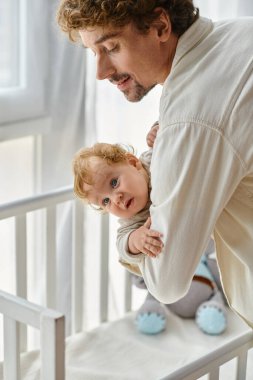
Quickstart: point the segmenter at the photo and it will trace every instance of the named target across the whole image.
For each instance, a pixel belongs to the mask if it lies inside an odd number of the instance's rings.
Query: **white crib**
[[[132,289],[129,275],[125,273],[124,300],[125,316],[110,322],[108,317],[109,251],[109,217],[105,215],[99,218],[101,231],[99,280],[100,284],[99,311],[100,326],[90,331],[83,331],[83,312],[85,308],[82,295],[83,287],[83,261],[86,253],[84,249],[84,209],[80,202],[74,199],[72,188],[68,187],[46,194],[36,196],[0,206],[0,220],[13,218],[14,222],[16,290],[15,295],[0,291],[0,311],[4,317],[4,360],[0,368],[0,379],[9,380],[94,380],[104,379],[111,380],[156,380],[160,379],[189,380],[202,378],[232,380],[253,380],[253,332],[230,311],[229,316],[229,325],[226,333],[218,337],[206,336],[199,331],[192,320],[183,320],[172,314],[168,315],[169,325],[166,331],[156,336],[145,336],[137,332],[134,323],[134,312],[131,312],[132,304]],[[72,208],[72,249],[71,328],[69,333],[65,334],[65,316],[57,310],[56,273],[56,238],[58,218],[57,211],[65,203]],[[45,259],[46,263],[45,302],[43,307],[27,301],[27,219],[39,210],[43,210],[43,223],[38,223],[44,231],[44,242],[46,249]],[[40,330],[40,350],[27,352],[27,324]]]

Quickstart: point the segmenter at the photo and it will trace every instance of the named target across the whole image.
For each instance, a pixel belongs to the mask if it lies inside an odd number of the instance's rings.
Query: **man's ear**
[[[127,160],[129,164],[135,167],[139,170],[141,167],[142,169],[142,164],[140,160],[134,155],[130,153],[127,153]]]
[[[172,31],[171,23],[170,18],[167,12],[161,7],[157,7],[153,12],[157,13],[157,18],[152,22],[151,26],[155,28],[157,32],[158,39],[162,42],[166,42],[170,36]]]

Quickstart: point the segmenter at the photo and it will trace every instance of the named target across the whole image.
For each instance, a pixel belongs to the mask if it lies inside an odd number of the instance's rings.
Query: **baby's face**
[[[94,176],[93,174],[94,185],[84,184],[83,190],[88,191],[88,201],[92,204],[96,205],[108,212],[120,218],[130,218],[144,208],[148,201],[149,194],[148,183],[148,176],[141,163],[136,157],[130,156],[127,162],[113,164],[109,165],[103,160],[99,158],[92,158],[90,162]]]

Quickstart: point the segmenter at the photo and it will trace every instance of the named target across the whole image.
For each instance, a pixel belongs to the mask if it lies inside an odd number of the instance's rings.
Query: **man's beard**
[[[125,90],[120,90],[124,95],[128,101],[133,102],[137,102],[141,100],[145,95],[147,95],[150,90],[155,87],[156,83],[148,87],[145,87],[136,81],[131,78],[131,76],[126,73],[122,74],[116,74],[114,75],[109,79],[111,83],[115,84],[115,85],[119,82],[123,81],[127,79],[131,79],[133,84],[133,86]]]
[[[146,88],[138,83],[139,82],[134,82],[135,84],[134,89],[129,89],[125,91],[122,91],[127,100],[131,102],[136,102],[140,101],[143,97],[149,93],[149,91],[155,87],[155,84],[147,88]]]

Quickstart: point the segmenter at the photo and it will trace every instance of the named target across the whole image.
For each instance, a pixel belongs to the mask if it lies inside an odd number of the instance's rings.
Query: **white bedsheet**
[[[66,380],[156,380],[163,377],[178,368],[225,343],[249,328],[229,310],[228,317],[228,328],[222,336],[209,336],[199,331],[193,320],[184,320],[172,314],[168,315],[168,327],[163,333],[153,336],[141,335],[136,329],[134,323],[134,313],[130,313],[123,318],[112,323],[106,323],[87,333],[80,333],[68,338],[66,346]],[[29,380],[39,380],[39,351],[34,351],[22,355],[22,379]],[[221,370],[223,380],[232,380],[233,364],[228,364]],[[253,352],[250,352],[250,358],[247,371],[249,380],[253,380]],[[3,380],[2,365],[0,371],[0,379]]]

